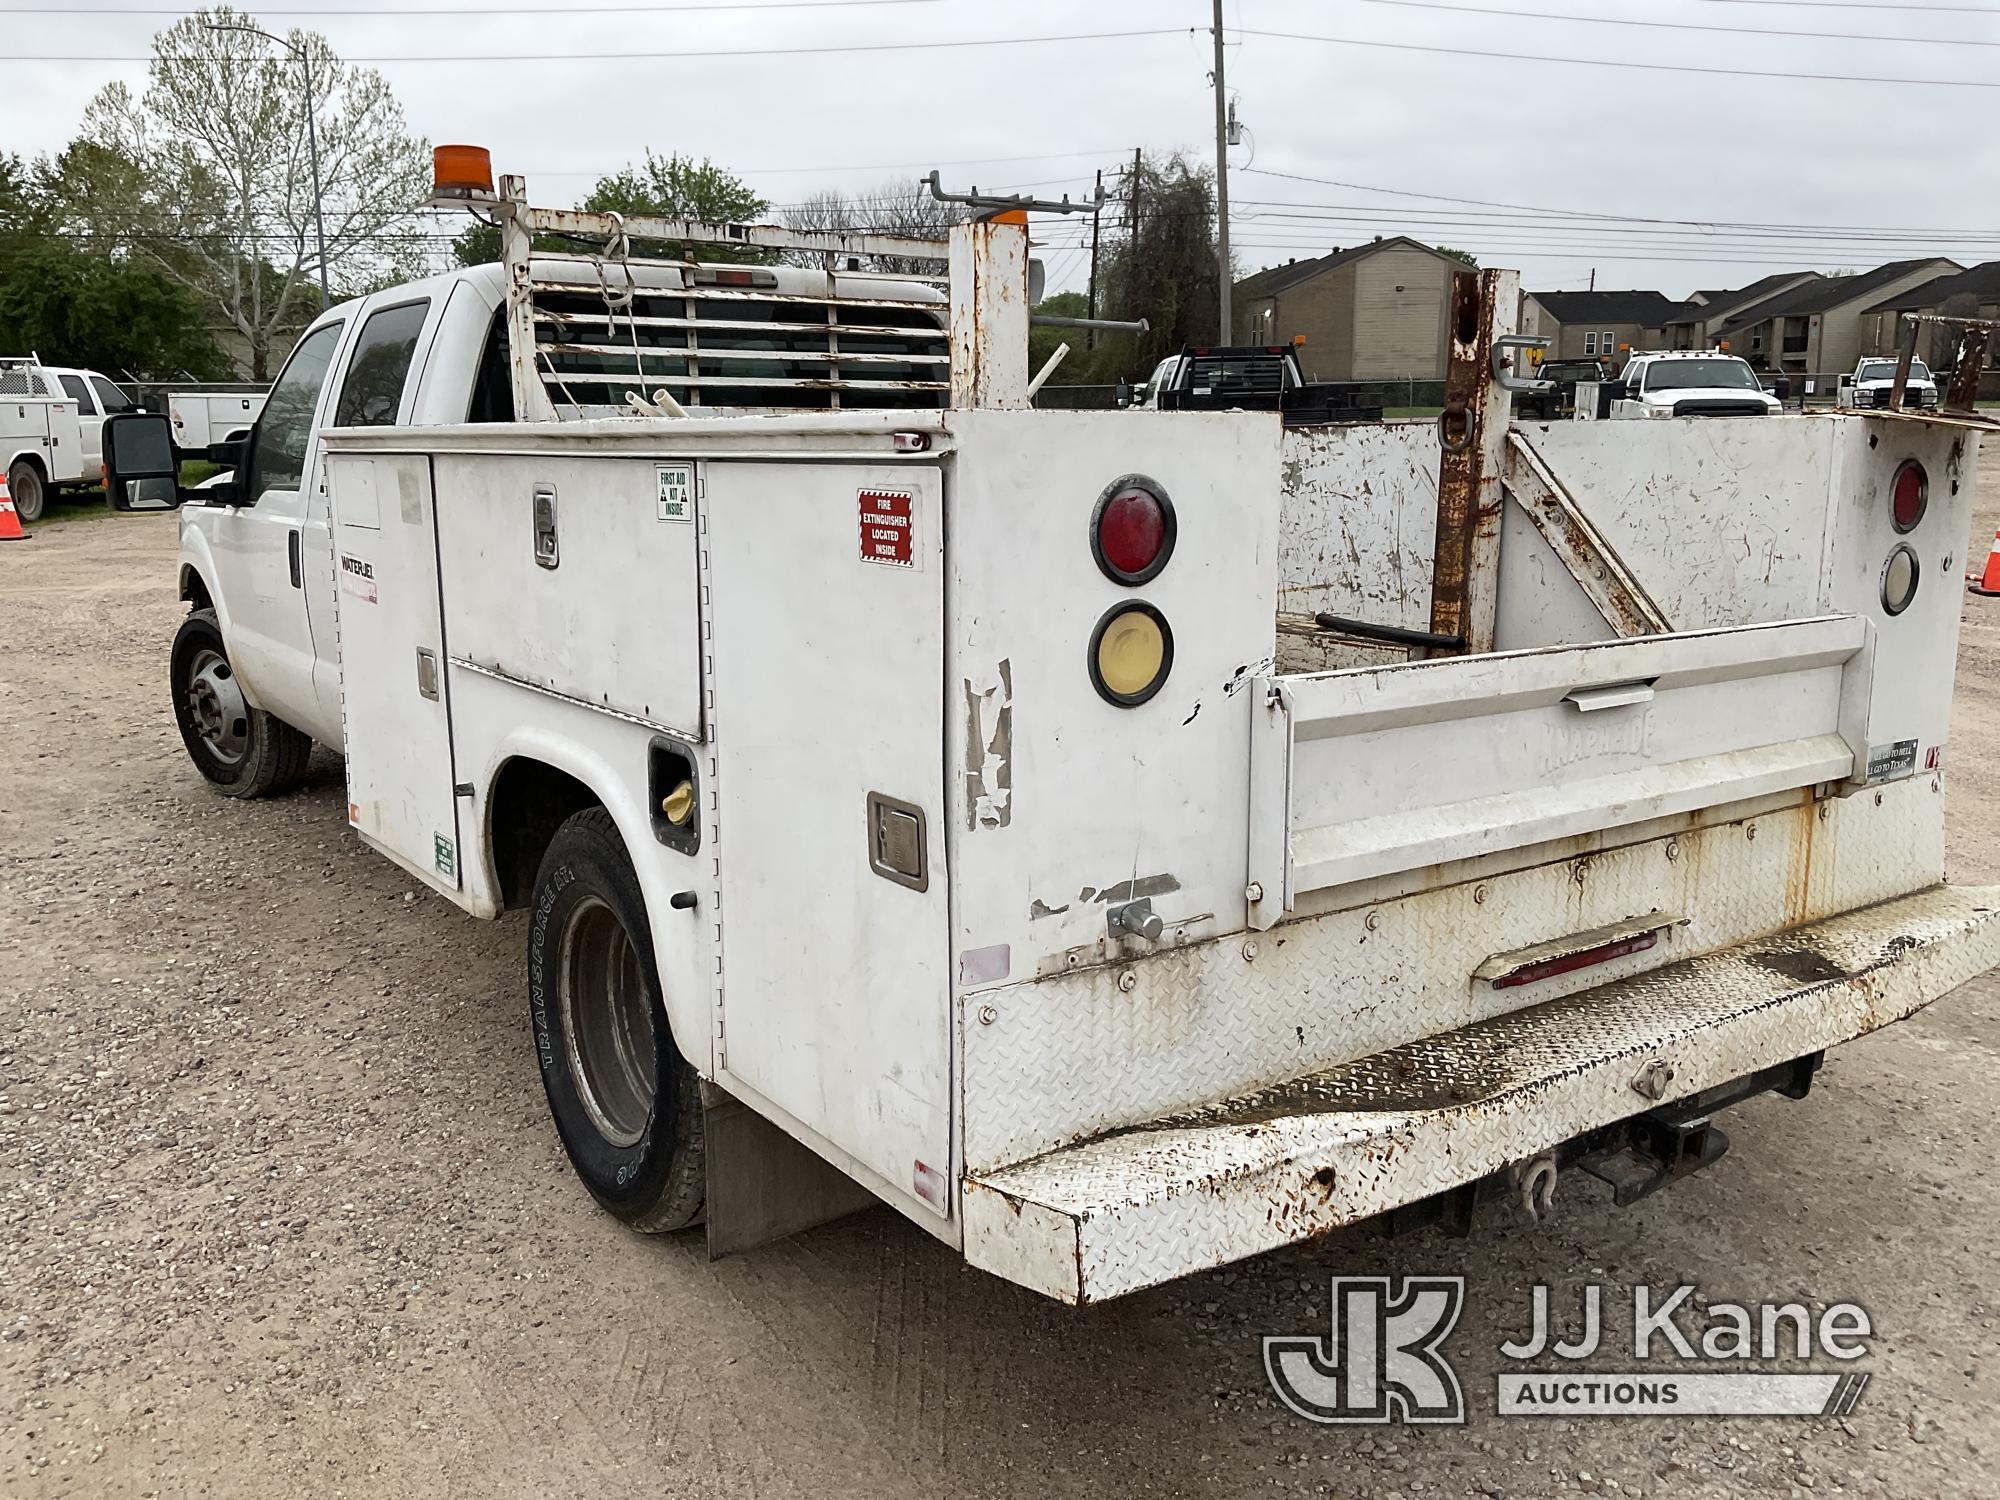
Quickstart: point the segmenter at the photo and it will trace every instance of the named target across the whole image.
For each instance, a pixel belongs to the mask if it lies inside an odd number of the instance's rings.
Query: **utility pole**
[[[1097,288],[1098,282],[1099,247],[1103,190],[1103,171],[1101,167],[1097,169],[1094,200],[1097,205],[1093,213],[1088,292],[1088,316],[1095,321],[1098,311]],[[1094,349],[1096,331],[1093,327],[1086,335],[1086,349]]]
[[[1224,68],[1223,0],[1213,0],[1213,71],[1216,150],[1216,181],[1220,342],[1224,347],[1233,343],[1231,266],[1229,244],[1229,229],[1226,97]]]
[[[1595,284],[1595,276],[1596,274],[1594,266],[1590,269],[1589,282],[1589,290],[1594,292]]]

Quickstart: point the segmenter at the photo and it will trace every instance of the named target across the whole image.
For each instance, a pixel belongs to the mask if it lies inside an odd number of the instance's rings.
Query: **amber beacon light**
[[[436,198],[482,201],[494,198],[494,181],[490,153],[486,147],[458,144],[446,144],[433,147],[433,193]]]

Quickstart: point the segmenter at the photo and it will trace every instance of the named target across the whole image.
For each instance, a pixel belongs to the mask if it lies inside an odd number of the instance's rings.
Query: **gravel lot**
[[[1624,1212],[1592,1183],[1566,1180],[1553,1226],[1387,1241],[1363,1230],[1077,1314],[980,1274],[885,1209],[711,1266],[697,1237],[637,1238],[595,1210],[562,1161],[529,1052],[519,917],[482,925],[422,891],[346,833],[339,763],[323,756],[302,794],[245,806],[211,795],[184,759],[164,699],[174,522],[127,517],[74,520],[0,552],[0,1204],[0,1494],[28,1496],[351,1496],[1067,1494],[1991,1496],[2000,1466],[2000,1175],[1989,1170],[2000,1085],[2000,983],[1978,981],[1911,1022],[1838,1053],[1808,1101],[1759,1100],[1731,1116],[1735,1150],[1713,1170]],[[1526,1284],[1699,1284],[1709,1297],[1861,1301],[1877,1327],[1866,1399],[1846,1421],[1523,1421],[1491,1415],[1497,1343],[1525,1328]],[[1463,1429],[1318,1429],[1277,1407],[1262,1376],[1258,1335],[1324,1330],[1328,1273],[1465,1273],[1469,1309],[1451,1343],[1475,1413]],[[1952,878],[2000,882],[2000,771],[1995,764],[2000,601],[1968,603],[1951,769]],[[2000,454],[1988,454],[1973,553],[1981,560],[2000,508]]]

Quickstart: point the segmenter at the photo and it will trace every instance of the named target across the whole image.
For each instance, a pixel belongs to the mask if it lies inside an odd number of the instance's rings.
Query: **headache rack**
[[[860,270],[869,259],[934,263],[942,276],[949,242],[862,233],[816,232],[531,208],[520,177],[503,177],[497,210],[507,281],[509,353],[517,412],[531,419],[601,416],[623,411],[670,412],[698,406],[707,411],[943,408],[951,394],[950,298],[927,279]],[[739,252],[788,252],[817,265],[722,264],[633,253],[634,242],[647,246],[725,245]],[[575,254],[537,248],[537,236],[576,243]]]

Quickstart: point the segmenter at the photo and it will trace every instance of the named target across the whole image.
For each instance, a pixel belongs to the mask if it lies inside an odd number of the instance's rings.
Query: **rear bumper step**
[[[965,1180],[965,1251],[971,1263],[1069,1303],[1096,1302],[1300,1240],[1444,1193],[1593,1131],[1838,1044],[1901,1019],[2000,962],[2000,888],[1939,887],[1591,989],[1206,1107],[1107,1135]]]

